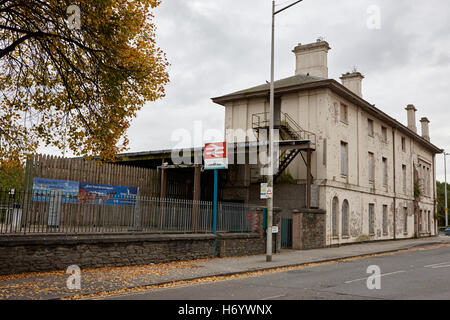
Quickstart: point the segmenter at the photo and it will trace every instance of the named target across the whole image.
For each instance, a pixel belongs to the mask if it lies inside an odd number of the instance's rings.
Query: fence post
[[[197,164],[194,169],[194,190],[193,201],[194,199],[193,208],[192,223],[193,231],[197,233],[198,225],[199,208],[201,197],[201,185],[200,181],[201,177],[201,167]]]
[[[30,209],[30,204],[32,203],[33,181],[33,173],[34,161],[34,157],[28,157],[26,161],[25,175],[25,179],[24,192],[22,202],[22,216],[24,213],[25,217],[25,218],[23,222],[21,223],[24,223],[24,232],[26,235],[26,229],[28,221],[28,213]]]
[[[140,188],[137,189],[137,194],[134,202],[135,206],[134,207],[134,231],[141,231],[141,227],[140,229],[141,224],[140,205]],[[129,197],[127,194],[127,199],[124,201],[128,202],[129,201]]]

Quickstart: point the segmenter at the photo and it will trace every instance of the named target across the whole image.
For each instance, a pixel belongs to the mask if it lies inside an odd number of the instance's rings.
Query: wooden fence
[[[158,175],[157,170],[153,169],[134,167],[123,165],[109,163],[99,164],[95,161],[88,161],[81,158],[66,158],[37,154],[27,162],[26,177],[25,176],[26,184],[29,189],[33,183],[33,178],[42,178],[83,182],[87,183],[134,187],[138,187],[140,195],[152,197],[158,197],[159,193],[160,181]]]

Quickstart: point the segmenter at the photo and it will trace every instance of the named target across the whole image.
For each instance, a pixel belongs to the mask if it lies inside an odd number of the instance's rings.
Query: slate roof
[[[326,78],[317,77],[308,75],[301,74],[290,77],[278,80],[274,82],[275,90],[278,89],[315,82],[326,80],[328,79]],[[213,100],[217,99],[221,99],[238,95],[249,94],[269,90],[270,88],[270,83],[263,84],[243,90],[238,91],[219,97],[213,98]]]

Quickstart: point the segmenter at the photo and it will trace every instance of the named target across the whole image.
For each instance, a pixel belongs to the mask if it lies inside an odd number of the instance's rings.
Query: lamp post
[[[447,191],[447,184],[446,167],[446,156],[450,154],[444,151],[444,168],[445,184],[445,188],[444,192],[445,196],[445,225],[447,228],[448,224],[448,208]]]
[[[269,126],[269,161],[268,186],[272,191],[272,196],[267,201],[267,227],[266,231],[267,235],[266,260],[268,262],[272,262],[272,236],[273,214],[273,204],[274,162],[274,152],[273,148],[274,124],[274,45],[275,35],[274,37],[275,29],[275,15],[297,4],[303,0],[296,1],[291,4],[286,6],[279,10],[275,10],[275,1],[273,0],[272,3],[272,22],[271,45],[271,71],[270,94]]]

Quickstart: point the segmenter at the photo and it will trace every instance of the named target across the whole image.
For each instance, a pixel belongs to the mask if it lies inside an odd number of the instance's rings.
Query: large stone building
[[[421,136],[417,131],[415,108],[412,104],[406,107],[408,123],[406,127],[362,98],[362,82],[364,77],[358,72],[346,73],[340,78],[341,82],[328,78],[327,56],[330,49],[328,42],[319,40],[315,43],[296,46],[293,51],[296,57],[295,76],[275,81],[275,125],[280,131],[281,138],[288,141],[307,142],[305,148],[284,149],[280,157],[279,183],[274,187],[275,205],[281,208],[283,215],[289,216],[292,210],[308,207],[321,209],[326,212],[326,245],[330,245],[369,240],[396,239],[436,235],[435,204],[436,195],[435,180],[435,155],[443,151],[430,142],[428,118],[421,118]],[[225,107],[225,127],[228,142],[248,142],[256,141],[261,130],[268,124],[269,98],[269,84],[262,85],[212,99]],[[221,196],[223,200],[259,202],[259,184],[262,180],[259,164],[232,165],[226,174]],[[236,131],[248,133],[236,139]],[[309,183],[312,191],[307,192]]]

